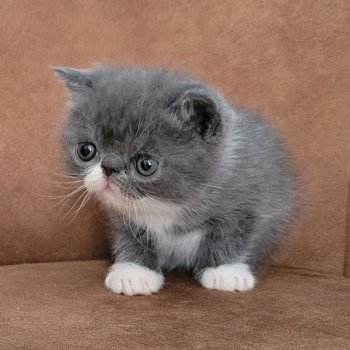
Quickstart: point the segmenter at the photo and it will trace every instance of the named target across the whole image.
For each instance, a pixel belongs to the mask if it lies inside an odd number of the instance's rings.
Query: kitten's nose
[[[103,170],[104,174],[108,177],[112,175],[114,173],[118,173],[124,169],[125,169],[125,165],[123,161],[118,155],[112,154],[113,155],[108,155],[103,158],[101,162],[101,167]]]
[[[104,173],[107,177],[111,176],[112,174],[117,172],[116,168],[107,166],[105,165],[101,165],[102,168]]]

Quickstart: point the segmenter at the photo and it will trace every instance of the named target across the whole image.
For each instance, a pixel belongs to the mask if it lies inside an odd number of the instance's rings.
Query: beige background
[[[1,181],[0,192],[0,265],[27,262],[103,258],[108,228],[101,214],[93,215],[99,208],[92,202],[71,225],[53,206],[56,200],[45,197],[62,194],[62,190],[50,181],[60,178],[51,172],[61,172],[60,146],[57,140],[57,133],[65,106],[65,92],[48,67],[52,65],[75,66],[84,67],[97,62],[106,62],[121,65],[145,65],[174,68],[192,72],[218,88],[233,101],[266,114],[281,132],[294,155],[304,204],[298,224],[294,230],[289,249],[279,261],[280,265],[343,275],[350,253],[345,254],[346,248],[346,208],[349,175],[350,79],[349,1],[235,1],[231,0],[209,1],[120,1],[19,1],[1,0],[0,5],[0,122]]]

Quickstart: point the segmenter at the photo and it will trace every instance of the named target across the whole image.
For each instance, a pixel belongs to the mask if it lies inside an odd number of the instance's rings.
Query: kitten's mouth
[[[119,197],[132,197],[127,189],[123,184],[118,181],[115,183],[109,178],[103,175],[100,183],[100,187],[101,185],[99,192],[100,195],[106,195],[106,196],[115,198],[116,196]]]
[[[103,187],[102,193],[111,196],[111,195],[115,198],[116,196],[121,197],[129,197],[128,193],[122,188],[119,186],[112,183],[111,182],[110,180],[106,179],[105,180],[104,189]]]
[[[107,178],[105,186],[103,190],[103,192],[106,192],[112,194],[117,194],[117,192],[115,186],[112,185],[108,179]]]

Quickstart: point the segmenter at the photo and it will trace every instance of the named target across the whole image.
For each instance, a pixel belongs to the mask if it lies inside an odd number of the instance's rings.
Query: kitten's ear
[[[51,67],[59,78],[63,81],[65,85],[71,93],[84,93],[92,89],[93,85],[90,77],[91,73],[89,70],[78,69],[62,67],[57,67],[53,66],[55,67]]]
[[[198,132],[202,136],[214,136],[220,123],[220,115],[218,109],[214,100],[204,92],[198,91],[191,91],[186,93],[182,100],[181,109],[182,117],[191,124]]]

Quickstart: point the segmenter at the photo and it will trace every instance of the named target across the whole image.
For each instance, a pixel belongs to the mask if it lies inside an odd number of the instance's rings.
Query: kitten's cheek
[[[89,190],[87,191],[93,192],[98,194],[103,192],[105,188],[107,183],[102,172],[100,165],[96,165],[86,176],[84,180],[85,187]]]

